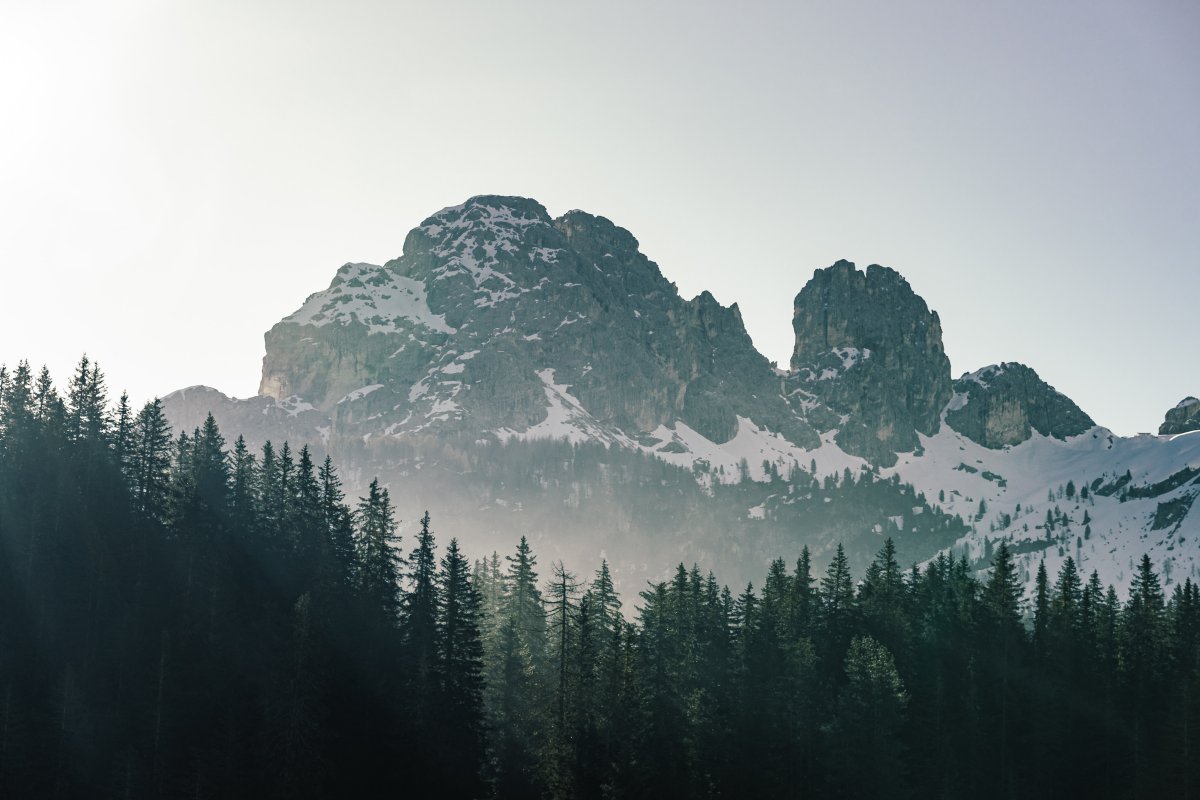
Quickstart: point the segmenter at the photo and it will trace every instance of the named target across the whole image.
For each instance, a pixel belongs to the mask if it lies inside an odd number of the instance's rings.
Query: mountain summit
[[[1171,435],[1200,430],[1200,399],[1190,396],[1185,398],[1166,413],[1165,419],[1158,431],[1159,435]]]
[[[636,238],[606,219],[575,210],[553,220],[539,203],[521,198],[482,196],[434,214],[407,236],[402,256],[382,266],[346,264],[327,290],[309,297],[301,308],[268,331],[261,393],[281,401],[295,394],[334,416],[335,425],[375,414],[380,423],[367,433],[397,436],[431,428],[504,436],[524,433],[547,420],[547,403],[572,405],[575,424],[560,433],[577,437],[570,428],[610,442],[633,442],[680,424],[714,441],[727,441],[737,433],[739,412],[807,446],[818,444],[814,431],[792,413],[767,362],[754,348],[736,307],[722,307],[708,292],[686,301],[639,250]],[[562,397],[568,385],[578,408]]]
[[[1200,560],[1200,521],[1188,513],[1200,487],[1200,436],[1116,438],[1026,365],[1002,362],[952,380],[938,316],[897,271],[876,264],[860,270],[846,260],[816,271],[794,300],[795,347],[788,372],[779,371],[754,348],[736,305],[724,307],[707,292],[685,300],[625,228],[577,209],[554,219],[533,199],[483,195],[433,214],[407,235],[401,256],[382,265],[345,264],[329,283],[268,331],[259,397],[238,401],[201,386],[164,398],[172,422],[192,428],[211,410],[224,430],[257,442],[286,439],[327,450],[348,467],[348,482],[357,489],[377,473],[403,507],[430,508],[477,552],[506,548],[523,531],[547,554],[591,560],[603,552],[625,576],[654,576],[682,559],[757,576],[766,560],[808,544],[819,561],[841,540],[861,566],[890,534],[907,560],[920,561],[948,548],[984,566],[996,541],[1010,540],[1030,580],[1037,561],[1070,557],[1119,586],[1129,580],[1131,559],[1147,550],[1167,570],[1194,573]],[[1167,416],[1186,425],[1193,406],[1185,402]]]
[[[796,343],[791,361],[793,375],[807,377],[806,388],[839,416],[837,443],[847,451],[874,461],[894,463],[894,453],[919,447],[917,434],[934,435],[940,427],[940,414],[951,395],[950,365],[943,348],[940,320],[897,271],[873,264],[863,272],[844,260],[817,272],[795,298],[793,321]]]

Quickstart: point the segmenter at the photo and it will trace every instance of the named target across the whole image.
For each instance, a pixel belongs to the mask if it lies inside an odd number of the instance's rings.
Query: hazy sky
[[[136,401],[201,382],[241,397],[256,392],[265,330],[329,282],[340,263],[397,257],[406,232],[439,208],[483,192],[532,196],[555,215],[579,207],[625,226],[688,298],[707,288],[723,303],[738,302],[758,349],[785,364],[791,352],[791,299],[816,269],[841,258],[896,267],[940,315],[955,375],[1002,359],[1026,362],[1103,424],[1123,434],[1156,429],[1166,409],[1200,387],[1200,5],[1193,0],[871,3],[427,2],[0,2],[0,362],[46,362],[62,381],[85,349]]]

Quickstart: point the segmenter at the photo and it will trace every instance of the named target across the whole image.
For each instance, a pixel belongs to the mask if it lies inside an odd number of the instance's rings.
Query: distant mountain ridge
[[[1011,538],[1030,577],[1039,558],[1050,568],[1069,555],[1118,585],[1126,582],[1143,550],[1181,578],[1200,566],[1200,518],[1190,512],[1200,481],[1178,477],[1200,469],[1200,435],[1116,438],[1024,364],[1002,363],[952,380],[938,317],[894,269],[840,262],[816,272],[795,299],[796,345],[788,372],[778,370],[753,347],[736,305],[724,307],[706,292],[685,301],[623,227],[578,210],[553,219],[540,204],[525,198],[479,196],[430,216],[406,236],[402,256],[383,265],[346,264],[331,282],[267,332],[260,397],[237,401],[201,386],[164,398],[172,423],[191,428],[211,410],[227,433],[313,443],[347,463],[351,486],[378,474],[399,496],[441,512],[471,546],[505,550],[523,530],[566,553],[609,554],[638,574],[657,575],[679,560],[736,560],[757,576],[766,557],[793,556],[807,542],[819,556],[843,539],[862,563],[891,534],[910,560],[923,560],[948,547],[982,564],[999,538]],[[628,509],[661,500],[639,521]],[[861,506],[834,513],[855,492]]]

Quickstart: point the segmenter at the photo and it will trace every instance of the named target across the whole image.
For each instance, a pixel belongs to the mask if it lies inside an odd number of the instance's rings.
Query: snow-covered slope
[[[1200,432],[1172,437],[1149,436],[1119,437],[1099,426],[1064,440],[1036,433],[1021,444],[996,449],[984,447],[945,425],[934,437],[921,436],[921,455],[903,454],[896,466],[883,471],[884,475],[897,474],[947,511],[971,521],[976,531],[958,545],[972,560],[985,561],[1001,538],[1015,545],[1029,582],[1036,572],[1036,562],[1044,558],[1052,575],[1066,557],[1073,557],[1086,573],[1096,569],[1103,581],[1125,588],[1142,553],[1149,553],[1167,579],[1200,578],[1200,516],[1185,513],[1200,490]]]

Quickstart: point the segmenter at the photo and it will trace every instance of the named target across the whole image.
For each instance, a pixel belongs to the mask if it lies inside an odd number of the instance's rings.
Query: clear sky
[[[1156,429],[1166,409],[1200,388],[1200,7],[1194,0],[1149,0],[1024,3],[916,2],[653,3],[649,2],[77,2],[0,0],[0,362],[46,362],[62,380],[85,349],[135,401],[201,382],[241,397],[256,392],[265,330],[329,282],[340,263],[397,257],[407,230],[441,207],[484,193],[531,195],[556,215],[574,207],[600,214],[631,230],[686,297],[708,288],[723,303],[737,302],[757,347],[783,364],[791,354],[791,299],[816,269],[841,258],[896,267],[940,315],[955,375],[1002,359],[1026,362],[1103,424],[1125,434]]]

